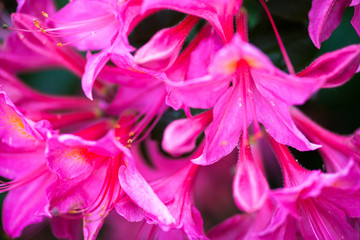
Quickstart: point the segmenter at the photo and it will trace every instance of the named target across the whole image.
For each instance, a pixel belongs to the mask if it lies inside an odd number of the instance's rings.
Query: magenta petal
[[[240,151],[240,155],[235,174],[233,185],[233,193],[235,202],[240,209],[246,212],[254,212],[258,210],[263,207],[264,202],[267,200],[268,196],[269,187],[266,179],[261,169],[255,162],[253,158],[251,153],[250,146],[244,146],[243,147],[244,143],[240,143],[241,146]],[[247,141],[246,139],[241,141]]]
[[[50,169],[58,174],[61,178],[65,180],[69,180],[76,177],[81,177],[83,178],[92,172],[94,169],[96,162],[101,162],[105,157],[97,154],[91,151],[91,147],[95,147],[96,143],[91,141],[86,141],[77,136],[69,135],[60,135],[60,136],[51,138],[48,140],[47,157],[49,164]]]
[[[328,53],[324,54],[313,62],[312,64],[302,71],[297,74],[297,76],[317,79],[324,78],[324,84],[322,87],[326,88],[330,88],[339,86],[343,84],[349,80],[353,76],[357,70],[359,66],[360,58],[360,45],[352,45],[342,49]]]
[[[309,27],[308,29],[310,37],[316,47],[320,48],[321,43],[325,40],[329,38],[334,29],[340,24],[342,16],[344,9],[351,3],[346,0],[313,0],[311,9],[309,13]]]
[[[120,184],[122,188],[134,203],[135,203],[145,211],[145,217],[147,217],[150,222],[157,222],[165,227],[170,225],[174,223],[174,220],[170,213],[163,203],[162,203],[153,190],[137,170],[136,170],[132,159],[128,156],[125,161],[127,162],[126,165],[122,165],[119,170],[119,178]]]
[[[171,9],[193,15],[201,17],[210,22],[213,26],[218,32],[223,41],[226,42],[231,38],[233,22],[233,16],[238,10],[240,6],[242,1],[232,0],[231,1],[225,0],[185,0],[181,1],[171,0],[144,0],[142,4],[142,10],[143,12],[155,9]]]
[[[84,240],[95,240],[105,220],[105,217],[102,215],[98,215],[94,217],[96,218],[90,218],[86,216],[84,217],[83,222],[83,230]]]
[[[231,152],[237,145],[244,126],[248,126],[252,120],[249,109],[247,113],[248,118],[246,123],[244,123],[244,111],[245,107],[241,101],[241,89],[238,87],[232,87],[222,96],[216,104],[213,111],[213,121],[205,131],[205,136],[206,140],[203,155],[199,158],[193,160],[194,163],[204,165],[212,164]],[[235,127],[228,127],[230,126],[237,126]]]
[[[192,183],[197,172],[199,166],[189,163],[181,169],[177,171],[173,174],[164,178],[159,179],[151,184],[159,196],[166,204],[174,217],[176,221],[176,227],[182,229],[186,234],[189,239],[207,239],[204,234],[203,227],[203,222],[200,213],[196,208],[193,202],[192,197]]]
[[[187,36],[190,32],[193,27],[197,22],[198,18],[193,16],[189,16],[175,27],[164,29],[158,32],[143,46],[135,53],[134,59],[136,63],[143,67],[160,71],[166,69],[173,64],[177,57]]]
[[[100,50],[109,45],[112,38],[116,33],[119,27],[119,23],[115,15],[115,10],[108,1],[92,0],[94,1],[80,0],[69,2],[66,6],[61,9],[52,17],[58,21],[55,23],[57,28],[64,29],[59,31],[59,35],[64,35],[63,39],[67,42],[73,42],[72,44],[78,49],[83,51],[90,50]]]
[[[171,154],[175,156],[183,154],[189,152],[195,148],[196,144],[196,140],[198,136],[204,129],[212,120],[212,111],[208,111],[198,115],[192,118],[188,119],[182,119],[174,121],[170,124],[169,124],[165,130],[162,142],[162,146],[164,150]]]
[[[255,69],[251,69],[251,74],[254,80],[257,90],[267,99],[277,99],[289,105],[298,105],[302,104],[315,92],[323,85],[324,79],[320,77],[316,78],[308,78],[304,77],[302,78],[295,76],[286,74],[276,69],[271,75],[265,71],[258,71]]]
[[[46,160],[44,155],[45,147],[44,145],[40,145],[37,149],[30,151],[19,151],[18,148],[16,152],[8,151],[0,148],[0,176],[10,179],[14,179],[24,175],[30,171],[34,170],[45,162]]]
[[[104,166],[98,167],[96,172],[89,177],[85,179],[73,179],[68,181],[59,179],[55,183],[51,184],[47,190],[47,194],[50,200],[50,210],[53,215],[59,215],[73,213],[91,206],[99,194],[103,183],[106,170]],[[95,218],[99,218],[96,215]]]
[[[40,177],[34,181],[24,186],[14,190],[10,191],[4,201],[3,210],[3,219],[4,229],[7,234],[12,238],[19,237],[23,229],[27,226],[31,224],[41,222],[44,216],[50,216],[46,208],[48,202],[46,194],[46,189],[51,182],[55,180],[55,176],[49,172]]]
[[[151,85],[150,84],[139,87],[123,87],[119,88],[114,99],[107,109],[110,114],[119,114],[127,109],[131,109],[139,111],[139,113],[148,113],[156,106],[164,105],[163,103],[165,96],[165,90],[162,84],[156,82]]]
[[[325,202],[317,203],[314,201],[308,200],[307,202],[306,200],[301,204],[299,204],[300,208],[299,210],[303,220],[301,229],[303,234],[306,239],[314,238],[314,234],[317,236],[322,236],[326,238],[343,239],[348,240],[352,240],[354,236],[359,235],[358,231],[354,229],[347,223],[346,216],[339,208]],[[314,222],[318,222],[318,226],[314,228],[313,226]],[[316,210],[317,214],[315,212]]]
[[[54,2],[51,0],[17,0],[18,5],[17,8],[17,12],[25,13],[30,14],[34,16],[38,17],[42,16],[40,12],[44,11],[50,14],[54,13],[56,11]]]
[[[223,76],[216,76],[206,75],[206,76],[196,79],[186,81],[182,82],[176,82],[168,81],[168,93],[167,104],[171,106],[175,109],[178,109],[183,106],[206,109],[213,107],[218,100],[227,90],[231,79],[227,77]],[[198,93],[201,92],[201,94]]]
[[[324,239],[351,239],[359,233],[347,222],[347,218],[359,218],[360,212],[357,207],[360,199],[360,185],[358,181],[359,173],[359,167],[352,161],[341,171],[333,174],[327,174],[316,171],[309,172],[305,175],[305,180],[299,182],[293,187],[289,187],[274,191],[274,197],[282,208],[286,208],[292,216],[302,216],[298,220],[302,234],[307,239],[319,238]],[[297,176],[293,174],[291,179],[296,179],[302,176]]]
[[[252,213],[239,214],[235,215],[216,226],[208,232],[208,238],[216,240],[241,239],[254,239],[258,240],[262,239],[266,239],[270,240],[275,239],[284,239],[282,238],[258,238],[259,234],[257,233],[261,232],[268,227],[271,220],[274,219],[276,224],[281,224],[282,222],[279,223],[279,218],[274,218],[274,203],[270,201],[266,201],[263,206],[259,211]]]
[[[282,144],[291,146],[301,151],[312,150],[319,148],[320,146],[309,142],[309,141],[300,131],[296,126],[291,118],[288,105],[276,99],[269,100],[260,95],[256,90],[254,93],[254,101],[258,118],[258,121],[262,123],[266,129],[267,132],[278,142]]]
[[[351,23],[354,28],[360,37],[360,3],[357,3],[359,4],[354,7],[354,15],[351,21]]]
[[[222,47],[222,43],[219,37],[214,30],[214,29],[209,26],[205,26],[205,28],[198,34],[202,34],[206,36],[198,36],[202,37],[200,41],[197,45],[196,48],[191,51],[186,76],[187,79],[194,79],[202,77],[208,74],[208,68],[218,50]]]
[[[33,148],[39,144],[39,137],[41,140],[41,136],[31,127],[32,122],[24,117],[10,100],[6,93],[0,91],[0,116],[1,114],[0,123],[0,133],[1,143],[0,145],[5,144],[10,147],[15,148]]]
[[[286,210],[280,207],[278,207],[274,212],[272,217],[270,221],[264,230],[259,232],[260,233],[255,234],[255,239],[263,240],[282,239],[301,239],[301,238],[297,232],[297,226],[296,219],[291,216]]]
[[[144,219],[144,213],[143,209],[142,209],[128,198],[129,197],[124,197],[126,198],[122,199],[115,205],[117,213],[123,217],[128,221],[133,222],[138,222]]]
[[[89,52],[87,55],[87,62],[85,67],[85,71],[82,77],[82,87],[85,94],[90,100],[93,100],[92,93],[92,91],[93,85],[97,77],[102,69],[109,60],[110,58],[110,53],[106,51],[102,51],[102,52],[92,55]]]

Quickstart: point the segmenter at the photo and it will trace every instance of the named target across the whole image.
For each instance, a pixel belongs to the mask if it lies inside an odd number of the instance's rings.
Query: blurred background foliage
[[[311,41],[307,32],[308,22],[308,15],[311,5],[311,0],[270,0],[267,4],[273,16],[290,58],[296,71],[300,71],[323,53],[335,50],[359,42],[359,38],[350,22],[353,15],[353,8],[346,8],[341,24],[328,40],[323,43],[320,50],[315,47]],[[304,105],[299,108],[323,126],[332,131],[343,134],[350,134],[359,127],[360,119],[360,113],[359,109],[360,97],[359,91],[360,87],[359,74],[343,86],[333,89],[324,89],[317,93]],[[272,28],[268,19],[259,2],[255,0],[244,0],[244,4],[249,16],[249,41],[264,51],[278,67],[286,71],[285,65]],[[54,68],[40,71],[19,74],[20,78],[26,83],[39,91],[51,94],[66,95],[82,94],[80,79],[65,69]],[[183,19],[185,15],[177,12],[166,10],[150,16],[140,23],[129,36],[129,40],[132,45],[138,48],[147,42],[155,32],[165,27],[173,26]],[[184,117],[184,112],[168,110],[151,134],[152,138],[161,141],[163,129],[173,120]],[[300,159],[302,164],[311,169],[319,169],[323,166],[321,160],[316,152],[310,152],[302,153],[292,150],[296,158]],[[46,231],[38,231],[34,234],[25,234],[23,239],[52,239],[48,226]],[[8,13],[16,11],[16,0],[2,0]],[[190,35],[189,40],[194,36],[204,22],[203,20]],[[56,4],[60,8],[66,4],[67,0],[57,0]],[[0,238],[7,239],[1,228]],[[6,194],[0,194],[1,203]],[[32,229],[37,228],[33,225]]]

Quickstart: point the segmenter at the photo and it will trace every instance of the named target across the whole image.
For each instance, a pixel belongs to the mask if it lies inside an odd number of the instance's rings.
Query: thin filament
[[[263,0],[259,0],[263,7],[269,19],[273,29],[278,43],[282,54],[286,65],[288,70],[290,74],[295,75],[295,72],[290,60],[283,43],[277,29],[273,19],[267,6]]]

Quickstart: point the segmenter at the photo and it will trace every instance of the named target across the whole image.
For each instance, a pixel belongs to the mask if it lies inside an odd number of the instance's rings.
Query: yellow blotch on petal
[[[243,58],[249,66],[250,67],[255,68],[259,68],[261,65],[257,60],[251,57],[247,56],[246,56]]]
[[[229,143],[225,140],[224,140],[220,142],[220,143],[221,146],[225,146]]]
[[[224,68],[225,72],[225,73],[230,74],[232,74],[237,70],[238,66],[238,60],[233,60],[231,61],[230,61],[226,63]]]
[[[10,131],[12,131],[24,137],[29,138],[34,138],[34,137],[26,132],[24,124],[21,118],[15,113],[8,109],[3,109],[5,110],[5,114],[2,117],[2,119],[4,119],[8,126]]]
[[[77,163],[85,163],[90,159],[94,159],[92,158],[97,157],[97,155],[91,152],[90,152],[85,148],[77,147],[73,147],[75,148],[72,148],[67,151],[66,150],[62,156],[64,158],[69,158],[73,161]]]
[[[253,58],[248,56],[244,56],[240,59],[234,59],[229,61],[224,64],[224,68],[223,68],[226,74],[234,74],[241,64],[245,64],[252,68],[258,68],[261,66],[260,62]]]

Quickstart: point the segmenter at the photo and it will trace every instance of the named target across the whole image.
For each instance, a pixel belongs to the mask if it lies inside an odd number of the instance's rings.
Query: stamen
[[[89,213],[96,211],[106,200],[106,205],[104,209],[104,212],[108,211],[111,206],[113,199],[114,194],[117,181],[118,173],[118,171],[121,165],[122,161],[122,154],[119,155],[109,160],[109,163],[103,184],[98,196],[95,200],[92,205],[94,205],[86,211]],[[115,199],[119,197],[117,196],[116,195]],[[120,191],[122,189],[119,189],[119,193]]]
[[[6,182],[0,181],[0,193],[1,193],[12,190],[25,185],[35,180],[48,171],[46,164],[42,164],[42,165],[32,171],[23,177],[9,182]]]
[[[247,29],[248,21],[248,16],[247,12],[245,8],[241,8],[237,16],[236,17],[236,25],[237,31],[240,35],[243,41],[248,42],[248,27]]]
[[[33,24],[34,22],[34,26],[40,29],[41,28],[40,24],[38,20],[34,19]]]
[[[42,11],[42,15],[46,18],[49,18],[49,16],[46,12]]]
[[[263,7],[269,19],[273,29],[278,43],[282,54],[286,65],[288,70],[290,74],[295,75],[295,72],[290,60],[283,43],[277,29],[273,19],[267,6],[263,0],[259,0]]]

